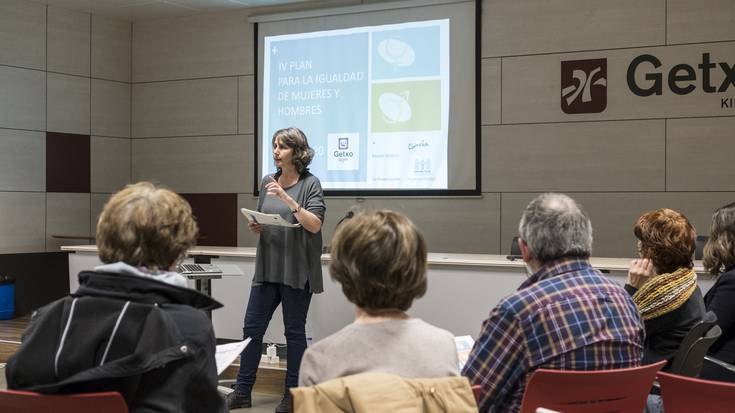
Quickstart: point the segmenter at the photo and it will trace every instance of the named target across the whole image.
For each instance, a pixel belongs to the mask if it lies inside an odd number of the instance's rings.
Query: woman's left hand
[[[631,266],[628,273],[628,284],[638,289],[642,287],[649,279],[655,275],[652,260],[645,258],[640,259],[636,259],[631,262]]]

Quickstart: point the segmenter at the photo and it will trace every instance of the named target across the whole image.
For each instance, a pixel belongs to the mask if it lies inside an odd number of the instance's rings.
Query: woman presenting
[[[287,128],[276,131],[272,139],[273,153],[277,173],[263,177],[257,210],[264,213],[278,214],[288,221],[302,225],[296,228],[290,228],[249,223],[249,231],[259,234],[255,272],[244,321],[243,337],[250,337],[252,341],[243,352],[235,390],[227,396],[228,409],[251,407],[251,394],[261,356],[262,340],[272,315],[279,303],[282,305],[285,334],[287,345],[287,371],[285,381],[285,393],[275,412],[287,412],[290,404],[290,387],[297,387],[299,366],[306,347],[305,325],[311,294],[323,292],[321,261],[322,238],[321,228],[326,208],[319,179],[308,171],[307,167],[313,158],[315,152],[309,146],[305,134],[297,128]]]

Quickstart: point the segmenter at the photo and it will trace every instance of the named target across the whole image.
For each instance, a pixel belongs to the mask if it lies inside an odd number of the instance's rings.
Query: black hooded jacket
[[[85,271],[79,274],[80,287],[74,294],[54,302],[35,312],[23,336],[20,348],[8,361],[6,372],[8,388],[46,393],[71,393],[119,391],[125,399],[131,412],[225,412],[224,402],[217,390],[217,375],[215,361],[215,340],[211,323],[204,311],[222,307],[216,300],[192,290],[164,283],[154,279],[132,275]]]

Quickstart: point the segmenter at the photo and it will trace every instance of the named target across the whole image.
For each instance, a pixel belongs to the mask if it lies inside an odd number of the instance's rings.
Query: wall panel
[[[91,134],[104,136],[129,138],[131,122],[130,112],[131,88],[130,84],[96,79],[92,79],[91,86]]]
[[[45,234],[46,194],[33,192],[0,192],[0,231],[0,250],[4,253],[38,252],[45,250]]]
[[[490,126],[483,127],[483,192],[568,191],[663,191],[665,187],[665,131],[663,119],[640,121],[594,122]]]
[[[131,82],[131,45],[132,23],[113,20],[93,15],[91,25],[91,65],[92,77],[127,82]]]
[[[90,106],[91,94],[89,78],[52,73],[48,73],[47,102],[47,127],[49,131],[80,134],[90,134]]]
[[[43,132],[24,131],[20,130],[0,129],[0,178],[0,191],[34,191],[41,192],[45,191],[45,156],[46,138]]]
[[[177,192],[192,193],[244,193],[252,190],[253,135],[233,135],[231,136],[215,136],[151,139],[134,139],[132,147],[132,172],[133,182],[141,180],[150,180],[164,184]]]
[[[90,235],[90,193],[46,193],[46,251],[51,252],[59,251],[61,245],[73,245],[86,244],[90,241],[87,239],[78,239],[75,237],[84,237]]]
[[[484,0],[483,4],[482,19],[482,56],[487,57],[615,48],[660,45],[665,44],[665,14],[666,0],[649,0],[645,1],[629,0],[610,1],[602,0],[572,0],[539,2],[510,0]]]
[[[132,138],[147,137],[191,136],[237,134],[237,104],[238,94],[236,77],[184,81],[134,84],[132,90],[133,107],[132,114],[134,121],[132,131]]]
[[[735,191],[735,164],[732,159],[733,133],[735,129],[735,116],[724,118],[705,118],[673,119],[667,120],[667,160],[666,164],[667,190],[674,191]]]
[[[667,11],[667,44],[706,42],[712,41],[735,40],[735,3],[731,0],[700,0],[696,1],[686,0],[668,0]]]
[[[72,11],[54,7],[48,7],[48,52],[48,71],[84,76],[90,76],[90,14]]]
[[[135,23],[132,49],[133,57],[133,82],[141,82],[253,74],[253,27],[247,20],[247,13],[241,11],[208,15],[202,15]]]
[[[46,73],[39,71],[4,66],[0,66],[0,127],[44,131],[46,126]]]
[[[22,0],[5,0],[0,3],[0,64],[44,70],[46,65],[46,6]]]
[[[91,192],[117,192],[130,182],[131,174],[131,140],[127,139],[92,136],[90,140],[90,176],[91,182],[90,184]]]

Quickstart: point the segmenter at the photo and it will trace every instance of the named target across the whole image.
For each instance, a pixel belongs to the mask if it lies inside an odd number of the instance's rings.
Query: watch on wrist
[[[301,207],[298,203],[297,205],[298,206],[290,211],[294,214],[298,213],[301,209]]]

